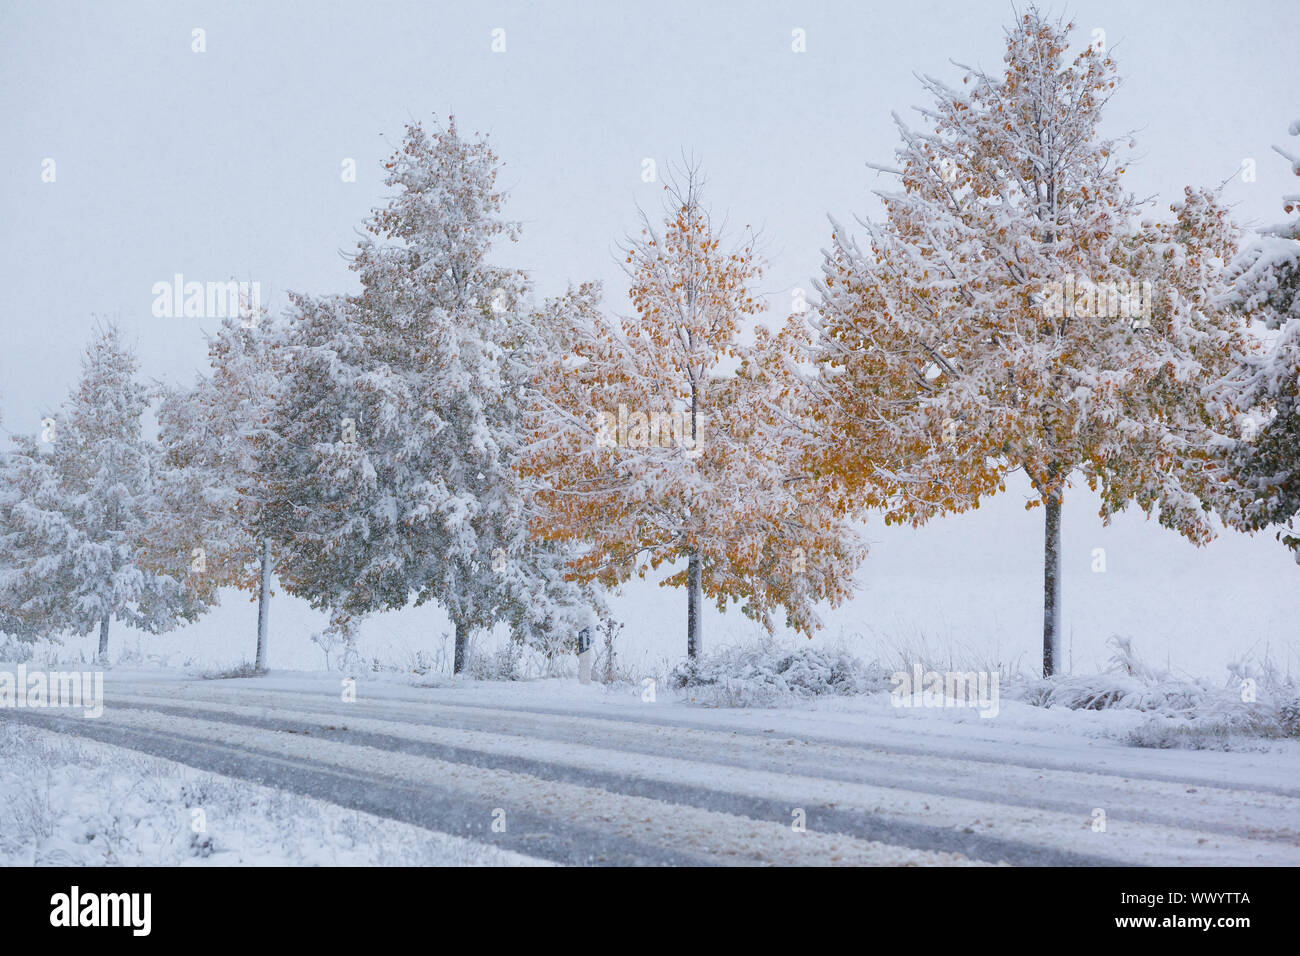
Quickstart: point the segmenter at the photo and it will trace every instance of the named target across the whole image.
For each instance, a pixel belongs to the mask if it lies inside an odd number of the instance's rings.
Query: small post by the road
[[[593,655],[592,644],[592,638],[590,628],[582,628],[578,634],[577,644],[579,667],[579,679],[581,684],[591,684],[592,659]]]

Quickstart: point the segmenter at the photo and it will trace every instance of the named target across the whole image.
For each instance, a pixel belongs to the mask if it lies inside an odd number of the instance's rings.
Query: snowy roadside
[[[49,756],[50,734],[10,746],[0,737],[0,833],[31,831],[32,781],[54,780],[63,846],[46,834],[17,861],[188,862],[213,848],[231,862],[420,863],[504,863],[503,849],[564,863],[629,865],[942,865],[1009,862],[1015,865],[1295,865],[1300,843],[1300,739],[1244,737],[1229,749],[1135,747],[1129,738],[1153,713],[1132,707],[1095,710],[1003,699],[995,714],[970,706],[898,707],[888,690],[826,695],[770,707],[717,707],[692,700],[692,687],[581,684],[573,679],[489,681],[419,674],[274,672],[262,677],[204,680],[180,672],[106,671],[103,714],[91,720],[63,707],[0,711],[0,725],[33,725],[86,743]],[[204,809],[207,833],[192,837],[192,809]],[[438,836],[477,834],[495,850]],[[78,796],[99,806],[74,812],[63,807]],[[130,832],[137,854],[116,848]],[[511,824],[487,834],[487,818]],[[0,842],[0,863],[17,851]]]
[[[0,866],[196,865],[235,866],[298,865],[379,866],[389,865],[484,866],[554,865],[546,861],[333,805],[327,802],[202,771],[118,747],[0,721]]]
[[[986,720],[974,706],[898,707],[886,689],[798,698],[790,696],[763,706],[722,706],[693,688],[677,689],[667,680],[582,685],[573,677],[481,681],[464,675],[358,672],[354,688],[359,702],[405,704],[470,704],[480,707],[608,718],[740,731],[746,730],[846,743],[869,741],[884,745],[918,744],[926,749],[995,759],[1008,750],[1036,753],[1047,765],[1066,766],[1080,762],[1110,769],[1148,770],[1157,767],[1194,777],[1201,771],[1230,780],[1242,776],[1277,787],[1293,788],[1300,779],[1300,737],[1270,737],[1233,733],[1221,747],[1138,745],[1137,740],[1150,725],[1180,726],[1186,720],[1160,711],[1118,706],[1098,708],[1034,705],[1023,699],[1024,687],[1017,683],[1005,688],[996,716]],[[342,672],[277,670],[253,679],[197,679],[194,673],[179,669],[116,667],[104,673],[106,702],[141,689],[187,697],[204,692],[256,691],[267,696],[267,706],[292,708],[301,695],[338,697],[346,678]]]
[[[733,730],[759,727],[768,732],[847,742],[867,740],[902,742],[906,738],[944,738],[953,748],[994,752],[998,744],[1036,744],[1049,748],[1100,750],[1145,765],[1167,761],[1190,769],[1201,765],[1292,767],[1300,774],[1300,739],[1233,735],[1229,746],[1199,749],[1137,746],[1133,734],[1156,720],[1178,721],[1161,713],[1128,707],[1078,708],[1034,705],[1021,698],[1022,686],[1013,684],[1002,697],[996,716],[986,720],[974,706],[898,707],[887,689],[799,698],[789,697],[761,706],[726,706],[690,688],[678,689],[666,681],[583,685],[572,677],[540,678],[513,681],[479,680],[463,676],[362,673],[356,679],[357,700],[417,703],[463,703],[495,708],[648,720],[685,726],[700,724]],[[125,693],[140,685],[186,693],[185,688],[248,688],[276,696],[284,707],[292,706],[293,695],[338,694],[343,678],[342,673],[277,671],[253,680],[196,681],[183,672],[120,670],[107,674],[110,701],[115,687]]]

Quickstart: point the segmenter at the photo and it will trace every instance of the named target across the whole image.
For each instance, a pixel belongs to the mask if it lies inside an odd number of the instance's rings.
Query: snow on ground
[[[1224,783],[1247,780],[1256,785],[1300,791],[1300,739],[1242,739],[1237,753],[1199,750],[1152,750],[1127,745],[1127,735],[1150,720],[1150,714],[1129,709],[1077,710],[1038,707],[1003,697],[996,718],[981,718],[976,708],[895,707],[888,692],[791,702],[788,706],[756,709],[698,706],[687,692],[656,684],[653,703],[642,685],[583,685],[573,678],[501,681],[373,675],[357,682],[358,699],[368,703],[469,705],[496,709],[506,722],[515,708],[527,713],[588,714],[595,718],[654,721],[672,726],[754,731],[811,742],[819,739],[838,744],[878,744],[930,749],[935,753],[995,760],[1010,753],[1031,754],[1044,765],[1066,769],[1093,765],[1111,770],[1215,778]],[[279,672],[250,681],[193,682],[184,676],[139,671],[110,673],[106,697],[111,703],[114,686],[126,690],[140,682],[191,698],[207,688],[255,688],[278,708],[294,708],[295,695],[337,695],[342,679],[337,675]]]
[[[205,865],[228,866],[321,865],[551,865],[544,861],[279,790],[205,772],[130,750],[0,721],[0,865]]]
[[[667,687],[581,685],[572,678],[510,682],[363,674],[350,701],[338,674],[277,672],[254,679],[202,680],[180,673],[114,670],[106,676],[104,717],[90,720],[49,710],[0,712],[0,726],[13,717],[72,734],[88,735],[441,831],[560,862],[927,865],[1085,862],[1180,865],[1294,865],[1300,861],[1300,740],[1254,738],[1237,751],[1154,750],[1128,746],[1123,737],[1150,716],[1139,711],[1046,709],[1004,698],[995,719],[968,708],[896,708],[886,692],[823,698],[770,709],[705,708]],[[378,829],[367,831],[386,849],[361,849],[355,832],[339,838],[335,818],[318,809],[319,821],[292,825],[329,831],[323,852],[385,857],[401,850]],[[185,811],[180,783],[158,784],[155,772],[126,774],[116,786],[126,792],[137,777],[171,795],[132,819]],[[262,841],[282,855],[284,814],[272,814],[269,824],[225,845],[252,855]],[[166,853],[185,852],[190,835],[167,824]],[[510,830],[496,835],[487,824],[496,807],[509,817]],[[91,830],[111,831],[122,812],[98,810],[108,816]],[[791,813],[806,810],[807,831],[791,831]],[[93,783],[86,793],[115,793],[110,785]],[[251,799],[229,799],[216,806],[249,804]],[[233,833],[256,824],[225,824]],[[170,773],[195,774],[164,762]],[[156,833],[158,822],[134,824]]]

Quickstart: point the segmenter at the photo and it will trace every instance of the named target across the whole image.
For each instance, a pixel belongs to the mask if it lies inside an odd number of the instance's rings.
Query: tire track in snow
[[[920,726],[886,726],[877,715],[854,713],[854,718],[865,718],[864,730],[874,735],[871,740],[858,740],[815,732],[798,734],[800,742],[863,751],[995,765],[999,774],[1005,768],[1103,774],[1126,780],[1139,780],[1281,796],[1300,800],[1300,783],[1284,785],[1258,781],[1242,782],[1187,773],[1182,769],[1151,768],[1149,760],[1130,760],[1132,749],[1086,754],[1087,767],[1072,762],[1083,758],[1079,755],[1063,756],[1049,745],[1024,741],[1024,736],[1044,737],[1044,731],[1030,731],[1003,739],[969,738],[960,741],[965,749],[955,749],[952,737]],[[452,708],[526,719],[549,718],[729,733],[762,740],[789,737],[789,732],[743,726],[725,719],[729,713],[711,709],[708,713],[725,717],[720,721],[708,722],[692,716],[661,713],[657,715],[555,707],[547,705],[512,706],[498,703],[425,697],[394,696],[367,700],[366,706],[397,706],[409,715],[409,708]],[[293,694],[319,700],[333,699],[314,689],[274,687],[256,691],[213,684],[209,692],[240,697],[249,693],[273,694],[282,697],[269,707],[283,706],[282,695]],[[165,685],[151,684],[137,690],[144,696],[163,696],[182,701],[190,699],[193,683],[174,684],[186,693],[156,694]],[[1162,751],[1134,751],[1154,759]],[[762,713],[750,710],[741,712],[748,716]]]
[[[327,801],[351,809],[496,846],[530,856],[570,865],[636,865],[709,866],[708,860],[579,826],[556,828],[552,821],[536,813],[518,812],[511,814],[511,825],[505,833],[490,833],[491,805],[468,802],[462,794],[428,785],[417,785],[378,776],[367,778],[364,788],[357,788],[357,776],[338,768],[177,733],[118,727],[96,720],[12,711],[0,713],[0,720],[11,719],[49,731],[80,736],[207,771]]]
[[[108,710],[97,721],[26,711],[21,718],[42,727],[87,736],[208,769],[205,764],[222,764],[221,772],[273,786],[283,786],[346,806],[388,816],[411,810],[426,790],[478,806],[478,830],[450,829],[436,820],[412,821],[407,815],[394,817],[459,836],[487,835],[491,819],[484,807],[507,807],[507,820],[524,819],[539,844],[500,842],[515,851],[569,862],[688,863],[827,865],[969,865],[973,862],[958,854],[929,851],[858,839],[831,832],[795,833],[786,825],[494,769],[302,735],[147,711]],[[597,859],[586,843],[593,833],[603,846],[623,845],[624,859]],[[377,788],[391,792],[395,781],[405,800],[388,793],[373,806],[370,794]],[[547,844],[556,837],[566,840],[568,857]],[[637,847],[647,848],[645,857],[636,857]]]
[[[1009,806],[1071,813],[1088,820],[1094,807],[1103,807],[1111,818],[1199,832],[1300,845],[1300,832],[1295,825],[1279,825],[1279,821],[1300,821],[1300,801],[1266,792],[1203,786],[1188,789],[1183,782],[1132,778],[1094,772],[999,766],[994,773],[986,762],[814,743],[791,749],[792,740],[720,730],[699,730],[639,724],[625,725],[615,719],[564,718],[552,715],[521,721],[515,712],[459,708],[455,705],[423,704],[417,710],[377,700],[342,704],[311,698],[296,706],[301,714],[328,714],[337,719],[367,719],[396,722],[387,732],[396,732],[399,726],[422,727],[421,716],[437,727],[584,745],[657,758],[674,758],[726,767],[769,771]],[[171,695],[129,695],[116,698],[148,706],[159,701],[202,709],[228,707],[240,699],[244,712],[282,710],[284,702],[263,691],[242,691],[236,694],[188,695],[182,700]]]
[[[258,717],[256,707],[190,700],[190,706],[218,709],[208,717],[292,733],[316,731],[319,736],[494,767],[655,798],[771,820],[787,820],[791,807],[801,807],[808,813],[810,826],[903,845],[955,852],[992,862],[1080,864],[1166,863],[1245,864],[1298,857],[1297,850],[1253,839],[1207,837],[1187,826],[1141,825],[1122,814],[1111,813],[1107,832],[1092,833],[1090,813],[1050,811],[1036,812],[873,785],[846,785],[824,779],[803,779],[793,774],[722,768],[710,763],[664,758],[640,764],[628,755],[570,743],[561,748],[547,747],[530,762],[520,762],[535,742],[498,733],[483,734],[412,723],[399,724],[362,717],[350,703],[321,715],[280,710],[277,717]],[[139,706],[151,713],[158,705],[150,699]],[[362,726],[379,737],[360,737]],[[176,716],[194,712],[173,707]],[[447,749],[421,747],[420,741]]]
[[[205,719],[359,745],[515,773],[634,796],[772,822],[790,820],[793,807],[804,809],[809,830],[840,833],[856,838],[922,850],[953,853],[990,863],[1072,866],[1123,865],[1124,861],[1037,845],[952,826],[931,825],[863,809],[847,810],[808,797],[808,788],[796,774],[730,768],[750,777],[750,786],[723,789],[707,783],[717,765],[652,755],[659,763],[659,774],[650,774],[650,765],[627,762],[619,772],[604,771],[620,754],[578,744],[589,753],[586,760],[532,758],[514,751],[509,744],[493,746],[490,738],[504,736],[450,728],[405,724],[406,734],[394,733],[399,725],[347,713],[284,711],[278,717],[264,717],[248,712],[257,708],[239,707],[239,711],[200,712]],[[193,709],[120,700],[116,705],[181,717],[195,717]],[[785,800],[762,796],[760,792],[786,788]],[[447,736],[457,742],[439,741],[437,736]]]

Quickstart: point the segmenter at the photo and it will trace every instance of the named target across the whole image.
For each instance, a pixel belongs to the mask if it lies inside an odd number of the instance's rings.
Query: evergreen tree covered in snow
[[[99,658],[106,658],[111,620],[117,620],[153,633],[173,626],[179,618],[192,619],[197,610],[175,578],[146,568],[141,560],[144,538],[157,504],[155,481],[157,451],[143,439],[141,418],[149,403],[145,389],[135,381],[136,359],[114,326],[97,330],[84,358],[80,383],[43,437],[19,436],[17,449],[6,457],[0,486],[0,608],[21,622],[23,634],[43,636],[68,631],[82,635],[99,628]]]
[[[367,612],[435,600],[446,609],[456,630],[455,671],[462,670],[471,632],[506,621],[518,638],[548,642],[592,623],[590,593],[563,578],[563,552],[528,537],[532,495],[515,470],[520,413],[527,396],[528,366],[539,339],[530,329],[525,276],[490,264],[493,242],[516,237],[517,226],[499,218],[503,197],[496,187],[498,159],[485,142],[462,140],[452,122],[444,129],[412,125],[388,165],[387,184],[398,193],[370,219],[353,265],[362,280],[363,292],[351,297],[295,297],[287,333],[291,363],[277,412],[274,481],[290,513],[281,538],[286,554],[286,585],[345,623]]]
[[[1213,534],[1200,498],[1210,480],[1209,451],[1229,424],[1200,386],[1227,373],[1250,349],[1239,320],[1217,305],[1236,238],[1223,210],[1209,194],[1188,189],[1171,222],[1143,219],[1143,205],[1124,189],[1119,144],[1100,135],[1101,115],[1118,82],[1111,57],[1093,48],[1067,58],[1068,26],[1029,10],[1008,33],[1003,76],[968,68],[960,90],[924,77],[935,105],[922,111],[928,129],[914,130],[895,117],[902,143],[896,154],[899,188],[881,193],[886,220],[865,224],[871,243],[863,249],[836,223],[821,282],[821,401],[815,404],[828,436],[815,460],[891,522],[921,523],[936,515],[977,507],[982,497],[1004,490],[1007,473],[1023,469],[1037,495],[1026,506],[1045,506],[1044,673],[1060,668],[1060,521],[1063,490],[1077,473],[1100,495],[1105,518],[1134,502],[1199,544]]]
[[[219,588],[231,586],[253,592],[259,605],[255,665],[260,671],[267,667],[269,601],[274,558],[271,539],[286,511],[270,479],[267,455],[272,445],[271,422],[286,368],[275,322],[260,311],[244,318],[227,318],[209,343],[210,375],[201,375],[191,389],[167,389],[159,411],[159,442],[165,455],[158,482],[161,504],[149,536],[148,561],[185,583],[192,598],[204,606],[217,602]]]
[[[601,314],[598,287],[586,285],[549,304],[540,326],[556,336],[549,361],[538,368],[538,403],[530,417],[526,469],[544,483],[540,496],[548,511],[537,523],[538,533],[581,548],[572,567],[579,578],[613,586],[673,562],[679,569],[660,583],[687,589],[687,654],[693,659],[702,652],[702,599],[707,594],[723,610],[729,600],[741,601],[743,611],[772,630],[774,610],[784,609],[788,625],[807,633],[819,625],[814,606],[820,600],[841,601],[861,552],[852,533],[831,511],[826,487],[801,468],[806,432],[797,365],[806,358],[800,322],[793,321],[776,336],[757,326],[753,346],[742,337],[761,307],[751,288],[760,271],[751,239],[727,251],[700,198],[697,174],[693,168],[672,192],[666,224],[661,230],[646,218],[642,234],[625,249],[633,316],[620,320]]]
[[[0,632],[30,638],[45,632],[43,622],[68,619],[64,601],[74,588],[70,565],[61,557],[73,547],[74,531],[64,512],[65,505],[58,477],[48,455],[37,440],[28,435],[14,435],[18,448],[0,459]],[[58,419],[51,417],[44,421],[45,434],[57,439]]]
[[[1237,440],[1225,444],[1223,480],[1213,496],[1226,522],[1240,529],[1254,531],[1273,525],[1279,526],[1278,537],[1300,557],[1300,534],[1295,533],[1294,520],[1300,512],[1300,193],[1283,196],[1284,211],[1291,216],[1287,221],[1264,230],[1255,242],[1248,244],[1232,267],[1233,286],[1226,298],[1227,305],[1269,332],[1278,333],[1267,352],[1245,363],[1230,381],[1232,407],[1241,414]],[[1289,162],[1292,171],[1300,176],[1300,158],[1280,146],[1273,148]],[[1291,124],[1290,135],[1300,135],[1300,119]]]

